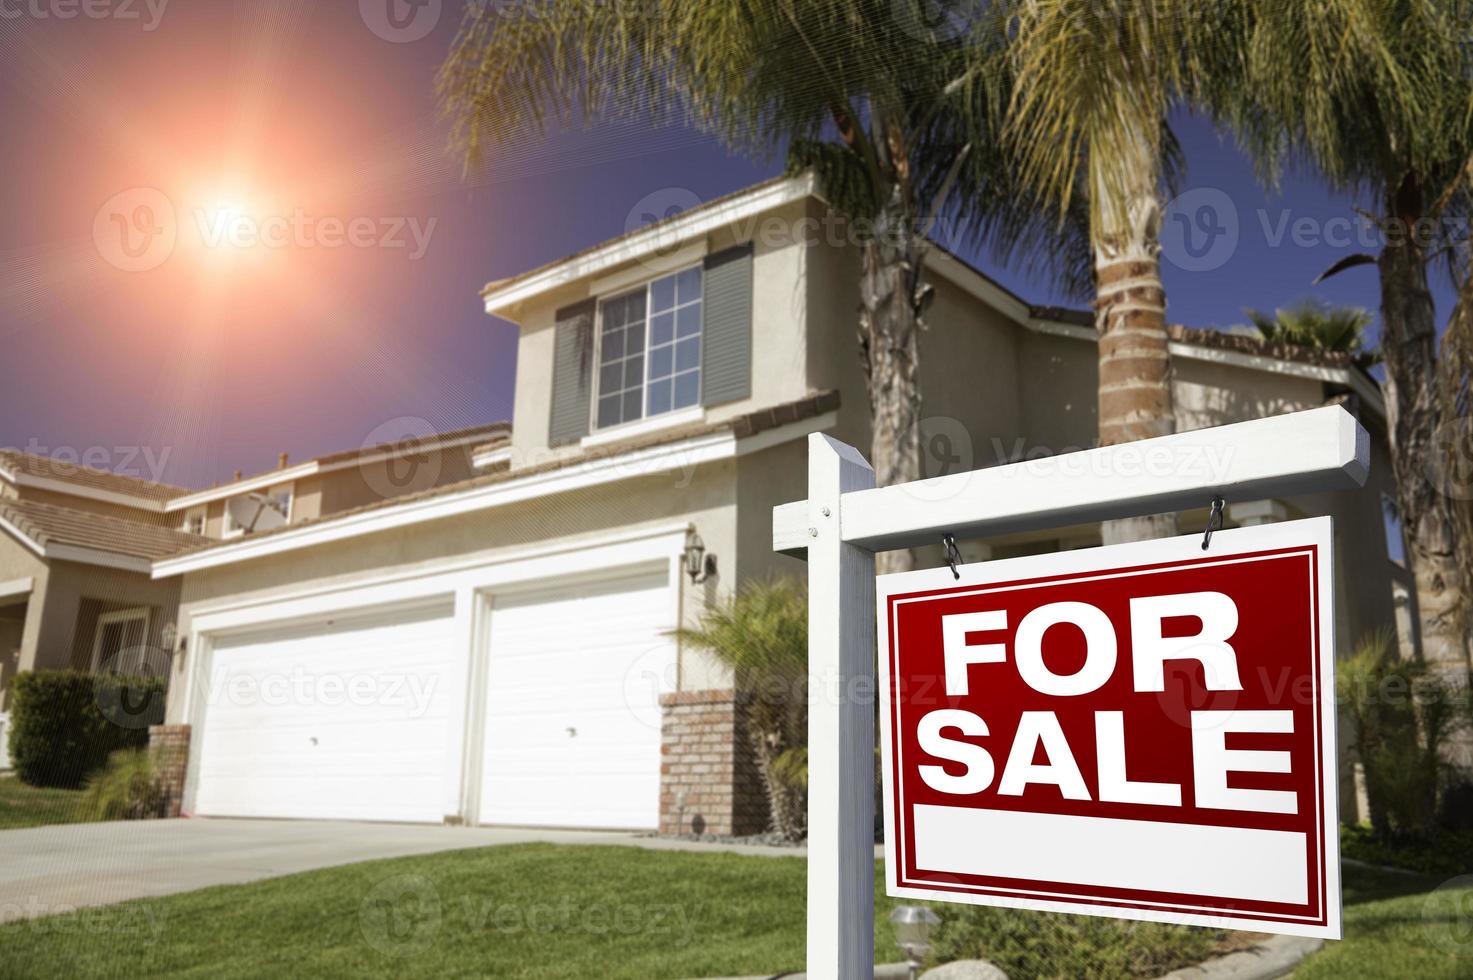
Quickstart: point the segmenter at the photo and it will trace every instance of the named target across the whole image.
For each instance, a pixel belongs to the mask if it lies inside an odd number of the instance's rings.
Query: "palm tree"
[[[1175,425],[1159,242],[1163,195],[1177,162],[1176,145],[1165,117],[1220,67],[1217,62],[1234,35],[1230,20],[1219,15],[1215,5],[1182,0],[1012,0],[1005,10],[1010,41],[1004,54],[1015,75],[1008,136],[1020,159],[1022,181],[1047,204],[1067,209],[1081,192],[1087,194],[1099,351],[1098,426],[1101,446],[1173,433]],[[1103,531],[1106,543],[1175,534],[1175,514],[1106,522]]]
[[[978,52],[1003,40],[951,20],[929,30],[904,0],[752,0],[742,3],[694,3],[684,0],[608,3],[595,0],[543,0],[522,11],[495,4],[473,4],[437,80],[442,107],[453,120],[453,145],[474,166],[487,151],[581,118],[630,117],[687,122],[737,150],[763,159],[785,144],[789,171],[816,170],[831,204],[850,218],[862,245],[857,336],[872,414],[871,458],[882,486],[921,476],[919,341],[932,291],[924,275],[930,225],[943,217],[1003,256],[1041,250],[1064,284],[1082,285],[1086,260],[1081,238],[1076,245],[1013,189],[998,127],[1006,102],[1007,74],[977,70]],[[881,554],[881,570],[910,568],[909,552]]]
[[[734,597],[705,611],[698,627],[676,631],[679,638],[712,653],[730,667],[749,700],[747,716],[748,735],[768,797],[771,829],[790,841],[806,838],[807,812],[807,592],[800,583],[775,579],[745,584]]]
[[[1253,4],[1245,68],[1248,81],[1236,106],[1229,95],[1220,102],[1268,179],[1275,178],[1284,159],[1301,158],[1342,189],[1365,193],[1373,198],[1384,238],[1378,256],[1343,259],[1326,276],[1357,265],[1375,263],[1381,284],[1381,339],[1392,462],[1416,586],[1422,656],[1454,673],[1466,673],[1467,654],[1462,620],[1463,580],[1457,555],[1462,548],[1448,496],[1427,477],[1439,426],[1435,311],[1429,284],[1429,267],[1437,256],[1456,256],[1456,243],[1445,232],[1469,214],[1473,199],[1461,172],[1473,149],[1468,52],[1473,9],[1468,0],[1333,0]]]
[[[1360,367],[1367,368],[1380,361],[1380,354],[1367,346],[1365,332],[1374,318],[1368,311],[1354,307],[1333,307],[1322,301],[1308,299],[1286,308],[1279,308],[1270,316],[1252,308],[1244,311],[1262,339],[1267,342],[1349,354]]]

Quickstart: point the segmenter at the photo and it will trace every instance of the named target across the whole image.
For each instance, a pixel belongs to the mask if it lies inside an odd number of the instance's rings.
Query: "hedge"
[[[163,722],[167,679],[160,677],[122,677],[67,671],[44,671],[22,673],[13,680],[9,743],[10,759],[20,780],[34,786],[74,788],[81,786],[88,776],[105,765],[111,752],[147,746],[149,725]]]

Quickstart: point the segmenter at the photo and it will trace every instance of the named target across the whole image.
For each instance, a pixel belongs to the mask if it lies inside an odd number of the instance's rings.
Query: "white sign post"
[[[1335,406],[876,489],[872,471],[859,452],[818,433],[809,437],[809,499],[773,509],[774,550],[808,558],[810,675],[807,971],[814,980],[854,980],[873,975],[874,698],[876,679],[874,551],[939,544],[943,533],[966,539],[1154,513],[1201,508],[1219,494],[1231,502],[1355,488],[1364,484],[1369,464],[1369,438],[1353,417]]]

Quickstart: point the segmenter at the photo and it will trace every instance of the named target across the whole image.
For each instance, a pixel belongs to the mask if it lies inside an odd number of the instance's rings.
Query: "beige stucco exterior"
[[[265,609],[292,598],[341,592],[377,581],[520,561],[532,554],[596,545],[619,535],[674,525],[697,531],[718,561],[719,575],[699,587],[679,575],[679,606],[685,625],[744,581],[775,574],[802,575],[801,564],[771,552],[772,506],[805,496],[808,425],[765,439],[757,450],[689,466],[677,456],[665,470],[529,498],[183,574],[179,597],[180,630],[191,636],[197,619],[237,608]],[[1021,303],[952,259],[938,256],[927,329],[920,341],[928,476],[1087,447],[1096,443],[1097,350],[1088,327],[1038,319]],[[703,422],[715,423],[833,389],[842,395],[837,418],[823,420],[828,433],[868,452],[869,424],[864,383],[855,346],[857,259],[853,247],[777,233],[755,241],[753,265],[753,371],[750,397],[705,410]],[[1373,467],[1365,490],[1278,501],[1284,516],[1333,515],[1341,570],[1337,581],[1341,653],[1372,628],[1395,625],[1391,583],[1406,574],[1388,558],[1380,500],[1388,488],[1384,427],[1374,405],[1361,402],[1361,419],[1372,435]],[[1188,430],[1320,406],[1344,390],[1343,374],[1303,365],[1189,347],[1173,357],[1178,430]],[[549,447],[555,312],[597,293],[600,280],[614,292],[675,267],[667,259],[629,260],[587,279],[561,284],[507,311],[520,325],[510,473],[575,457],[582,446]],[[1084,526],[962,544],[969,558],[998,557],[1098,544],[1098,527]],[[314,517],[373,502],[372,496],[304,479],[296,484],[296,506]],[[731,686],[730,675],[704,653],[680,650],[677,689],[696,691]],[[738,241],[748,225],[711,228],[677,252],[687,264]],[[811,197],[770,212],[777,228],[821,217],[823,204]],[[171,722],[189,722],[179,684],[198,668],[179,658],[168,711]],[[1180,518],[1184,533],[1204,527],[1208,501]],[[939,564],[939,546],[922,560]]]

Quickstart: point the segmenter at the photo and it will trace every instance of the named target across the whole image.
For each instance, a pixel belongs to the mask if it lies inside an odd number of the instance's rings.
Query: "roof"
[[[745,439],[773,429],[820,416],[838,409],[841,398],[836,390],[809,393],[801,399],[716,422],[691,424],[584,449],[564,457],[517,469],[503,469],[464,480],[342,511],[229,540],[201,539],[167,556],[172,558],[260,541],[266,538],[351,519],[364,514],[411,505],[503,483],[553,472],[582,464],[725,432],[738,439]]]
[[[119,474],[41,455],[27,453],[12,449],[0,449],[0,473],[16,476],[57,482],[101,492],[160,502],[191,492],[184,488]]]
[[[35,501],[0,499],[0,525],[24,537],[37,551],[49,557],[73,557],[54,554],[54,546],[59,545],[133,558],[151,560],[168,556],[210,540],[170,528],[140,523],[91,511],[84,511]]]

